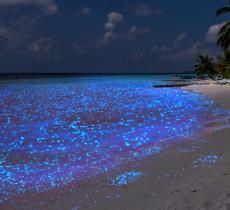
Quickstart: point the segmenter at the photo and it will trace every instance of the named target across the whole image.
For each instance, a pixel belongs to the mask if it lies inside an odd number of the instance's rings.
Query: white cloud
[[[82,55],[86,54],[87,50],[87,47],[85,46],[81,46],[80,44],[76,43],[73,45],[73,49],[77,52],[78,55]]]
[[[163,53],[168,53],[172,51],[173,50],[169,47],[163,46],[158,49]]]
[[[29,50],[34,53],[40,55],[48,54],[52,48],[55,44],[56,43],[53,39],[49,38],[41,38],[37,40],[30,45],[29,46]]]
[[[87,7],[85,7],[81,9],[81,15],[85,16],[89,16],[91,13],[91,8]]]
[[[178,37],[174,40],[173,44],[175,45],[178,45],[183,41],[186,39],[187,35],[186,33],[181,33],[181,34],[177,36]]]
[[[22,15],[24,16],[13,18],[15,17],[12,17],[8,20],[5,21],[5,23],[0,24],[0,40],[2,44],[1,47],[1,51],[6,53],[16,53],[20,52],[20,53],[24,52],[28,50],[27,47],[29,42],[30,44],[36,35],[36,31],[35,28],[38,22],[38,20],[36,16],[32,16]]]
[[[151,31],[151,29],[149,28],[140,28],[136,26],[133,26],[129,29],[127,37],[130,39],[134,39],[136,37],[140,35],[144,35],[150,33]]]
[[[152,31],[151,30],[150,28],[139,28],[136,26],[132,26],[129,31],[130,34],[135,34],[133,35],[140,34],[146,34]]]
[[[159,52],[164,54],[168,54],[168,53],[172,52],[173,48],[165,46],[160,46],[154,45],[154,46],[149,49],[149,50],[151,53],[155,53]]]
[[[157,52],[158,51],[158,47],[159,46],[155,45],[154,46],[150,48],[150,52]]]
[[[104,37],[103,41],[106,42],[110,40],[112,38],[116,36],[116,34],[114,32],[116,26],[124,20],[123,15],[119,13],[115,12],[110,12],[107,17],[107,22],[104,27],[106,31],[104,35]]]
[[[121,22],[123,21],[123,15],[119,13],[115,12],[110,12],[112,13],[109,13],[107,17],[108,17],[108,23],[110,23],[116,25]]]
[[[148,6],[144,4],[141,4],[137,6],[134,9],[134,14],[138,16],[146,16],[155,15],[159,15],[163,14],[163,11],[159,9],[155,10]]]
[[[171,61],[189,61],[193,60],[198,56],[196,55],[203,54],[212,54],[211,50],[207,48],[204,47],[200,42],[196,42],[190,47],[182,50],[178,52],[172,52],[172,53],[160,56],[161,61],[162,60]]]
[[[134,54],[129,57],[133,58],[135,60],[142,60],[140,59],[144,58],[145,54],[145,51],[142,50],[142,51],[134,53]]]
[[[45,5],[54,3],[53,0],[0,0],[0,6],[13,6],[23,4],[30,4],[41,5]]]
[[[113,31],[115,27],[115,25],[111,23],[107,22],[105,25],[106,32],[107,31]]]
[[[107,31],[104,35],[104,37],[103,41],[106,42],[111,39],[114,38],[115,38],[116,35],[111,31]]]
[[[219,23],[221,24],[217,24],[210,26],[206,35],[205,39],[207,42],[212,44],[217,42],[218,34],[221,28],[225,23]]]
[[[11,29],[4,26],[0,26],[0,37],[3,37],[9,39],[10,37],[10,33],[11,35],[13,31]]]
[[[187,35],[186,33],[180,33],[173,42],[171,46],[164,46],[166,45],[159,46],[155,45],[150,48],[149,51],[151,53],[155,53],[153,54],[159,53],[161,61],[162,60],[171,60],[182,59],[183,55],[184,56],[186,60],[188,56],[189,58],[192,53],[199,47],[199,43],[198,42],[193,45],[192,47],[182,51],[178,52],[177,50],[179,45],[186,39]],[[185,54],[185,55],[183,54],[184,52]]]
[[[19,43],[20,42],[19,37],[18,37],[16,32],[10,28],[5,26],[0,26],[0,38],[2,38],[6,40],[5,43],[7,46],[7,48],[16,48]]]
[[[45,12],[43,13],[50,14],[57,14],[59,9],[58,8],[58,7],[54,0],[0,0],[0,7],[13,7],[23,5],[33,5],[41,7],[41,9]]]

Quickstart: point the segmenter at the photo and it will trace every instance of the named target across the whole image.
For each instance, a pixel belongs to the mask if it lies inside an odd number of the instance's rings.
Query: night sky
[[[125,73],[151,73],[180,72],[193,70],[194,60],[199,53],[208,53],[215,56],[220,52],[216,47],[216,37],[219,29],[226,17],[216,18],[215,11],[228,2],[224,0],[164,0],[160,1],[152,0],[137,1],[133,0],[58,0],[0,0],[0,73]]]

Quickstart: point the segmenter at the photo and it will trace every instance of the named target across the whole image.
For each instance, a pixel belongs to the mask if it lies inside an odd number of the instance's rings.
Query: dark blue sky
[[[217,33],[225,18],[215,18],[216,9],[226,4],[226,0],[185,0],[167,0],[161,1],[147,0],[143,1],[129,0],[83,0],[0,0],[0,73],[20,72],[43,73],[50,72],[103,73],[118,73],[122,72],[126,73],[177,72],[192,70],[195,57],[200,53],[208,53],[215,56],[219,53],[215,43]]]

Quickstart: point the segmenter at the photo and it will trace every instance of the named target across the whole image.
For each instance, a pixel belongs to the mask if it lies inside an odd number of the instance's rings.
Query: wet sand
[[[211,98],[222,107],[226,109],[230,109],[230,85],[221,85],[210,83],[212,84],[204,85],[192,85],[185,87],[183,87],[183,89],[192,91],[200,93],[207,96]]]
[[[146,160],[140,163],[133,169],[145,172],[145,176],[134,184],[128,185],[119,189],[114,188],[104,189],[100,194],[97,205],[90,206],[85,209],[133,209],[164,210],[168,209],[177,210],[193,210],[197,209],[204,210],[217,209],[226,210],[230,209],[230,128],[225,128],[196,138],[189,142],[179,143],[173,146],[164,154],[155,157],[151,160]],[[211,98],[222,107],[226,109],[230,109],[230,86],[212,85],[194,85],[185,88],[185,89],[201,93]],[[194,162],[201,157],[210,156],[214,154],[220,158],[216,161],[205,161],[197,166]],[[116,194],[119,194],[119,199],[116,198]],[[106,198],[106,195],[110,195],[110,198]]]
[[[118,210],[133,210],[137,209],[158,210],[165,210],[169,209],[176,210],[194,210],[217,209],[226,210],[230,209],[230,128],[225,128],[205,135],[196,137],[190,141],[183,142],[172,145],[164,152],[156,155],[148,159],[119,168],[113,171],[98,177],[90,178],[84,182],[69,185],[63,188],[39,194],[29,194],[17,199],[17,207],[11,203],[9,206],[4,206],[4,209],[70,209],[75,210],[79,209]],[[200,85],[185,87],[185,89],[202,93],[214,99],[218,104],[227,109],[230,109],[230,87],[217,85]],[[134,182],[120,187],[111,185],[111,177],[115,177],[125,171],[138,171],[145,174]],[[24,201],[25,197],[28,202]]]

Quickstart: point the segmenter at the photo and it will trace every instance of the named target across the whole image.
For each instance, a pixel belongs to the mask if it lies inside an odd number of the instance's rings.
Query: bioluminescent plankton
[[[46,79],[38,83],[29,80],[25,83],[5,85],[1,83],[0,96],[0,127],[0,203],[8,199],[13,199],[16,195],[28,192],[41,192],[62,187],[74,181],[79,181],[105,172],[127,163],[160,153],[165,144],[172,143],[178,139],[183,139],[204,131],[210,123],[220,119],[225,123],[226,113],[211,100],[201,95],[177,89],[153,89],[151,80],[146,79],[139,81],[134,78],[108,77],[102,78],[92,78],[65,79],[65,86],[62,81]],[[119,176],[112,182],[118,186],[141,177],[142,173],[133,171]]]

